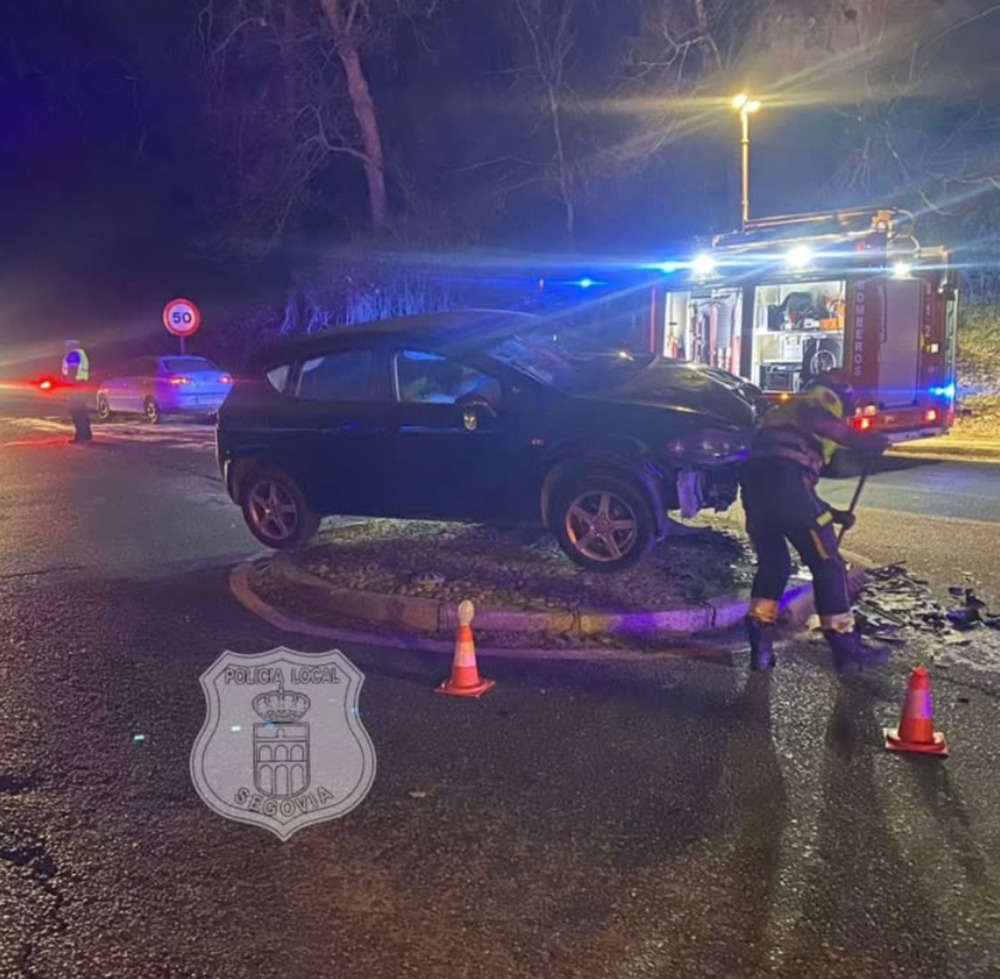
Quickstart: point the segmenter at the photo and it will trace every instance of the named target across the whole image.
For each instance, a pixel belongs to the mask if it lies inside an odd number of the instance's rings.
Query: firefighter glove
[[[841,510],[831,509],[834,524],[841,525],[845,530],[849,530],[856,524],[856,517],[852,512]]]

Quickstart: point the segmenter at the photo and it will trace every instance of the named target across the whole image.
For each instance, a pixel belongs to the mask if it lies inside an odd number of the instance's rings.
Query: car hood
[[[647,404],[701,416],[708,420],[741,428],[753,427],[756,416],[752,388],[737,376],[720,369],[660,357],[642,368],[624,375],[610,368],[605,377],[591,375],[592,386],[587,396],[629,404]]]

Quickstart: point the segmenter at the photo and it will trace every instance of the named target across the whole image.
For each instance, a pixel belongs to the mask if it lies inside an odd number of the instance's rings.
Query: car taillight
[[[224,384],[224,385],[233,383],[233,379],[229,374],[221,376],[220,383]]]
[[[861,417],[856,417],[851,420],[851,422],[858,431],[869,431],[873,426],[873,421],[872,417],[866,416]]]
[[[53,381],[49,379],[45,379],[38,383],[38,387],[43,391],[50,391],[53,389],[54,385]]]
[[[175,377],[170,379],[170,383],[174,385],[186,385],[192,383],[191,379],[186,377]]]
[[[939,417],[939,413],[937,409],[928,409],[924,415],[924,422],[930,423],[938,421]]]

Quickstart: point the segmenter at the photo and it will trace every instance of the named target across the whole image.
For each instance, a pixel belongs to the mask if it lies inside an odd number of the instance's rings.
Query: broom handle
[[[856,488],[847,513],[853,514],[855,510],[868,477],[874,465],[874,456],[868,455],[866,459],[863,471]],[[846,526],[841,526],[837,540],[839,546],[846,532]]]

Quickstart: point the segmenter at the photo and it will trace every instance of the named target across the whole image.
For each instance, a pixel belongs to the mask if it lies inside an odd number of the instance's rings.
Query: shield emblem
[[[190,762],[191,778],[202,800],[217,813],[229,819],[261,826],[285,841],[304,826],[341,817],[360,804],[371,788],[376,768],[374,746],[360,719],[357,706],[364,676],[338,649],[317,655],[279,648],[264,653],[247,655],[227,651],[199,678],[207,701],[207,719],[193,746]]]

